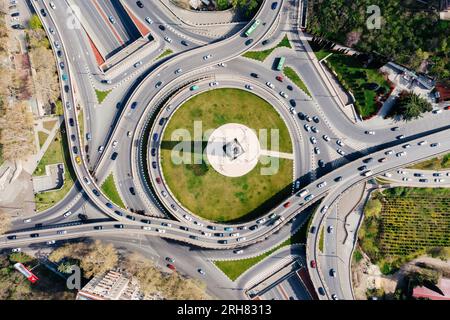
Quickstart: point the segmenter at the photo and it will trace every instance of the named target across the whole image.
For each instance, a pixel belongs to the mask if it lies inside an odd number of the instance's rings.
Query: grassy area
[[[267,129],[269,138],[273,129],[279,131],[280,151],[292,153],[292,144],[289,132],[282,119],[273,107],[264,100],[251,93],[235,89],[219,89],[206,92],[196,96],[186,102],[174,115],[170,120],[165,130],[161,145],[161,158],[164,177],[168,186],[177,199],[188,209],[204,218],[216,221],[229,221],[256,216],[270,209],[282,200],[291,190],[293,164],[292,160],[264,157],[260,160],[266,160],[279,161],[273,163],[271,174],[261,175],[261,168],[269,169],[272,165],[260,163],[246,175],[236,178],[226,177],[218,173],[204,161],[200,164],[175,164],[172,158],[174,146],[179,143],[177,138],[172,136],[177,129],[182,128],[188,131],[193,138],[194,121],[202,120],[202,130],[215,129],[226,123],[239,123],[247,126],[257,132],[261,129]],[[262,146],[263,149],[273,149],[277,140],[269,141],[268,147]],[[192,153],[187,152],[183,154],[193,160]],[[206,146],[206,139],[202,145]],[[191,144],[188,138],[187,145]]]
[[[398,269],[401,264],[415,256],[433,248],[450,247],[450,215],[448,214],[450,206],[450,189],[440,188],[407,188],[399,187],[386,190],[382,193],[375,193],[365,210],[365,218],[358,234],[361,248],[371,259],[375,263],[379,265],[383,273],[390,273]],[[381,205],[373,204],[378,201]]]
[[[165,51],[158,56],[155,60],[158,60],[164,57],[172,54],[174,52],[170,49],[166,49]]]
[[[319,244],[319,249],[322,253],[323,252],[324,242],[324,228],[322,227],[320,231]]]
[[[39,146],[42,147],[46,140],[48,136],[48,134],[42,131],[38,131]]]
[[[450,154],[446,154],[446,155],[439,157],[433,158],[429,160],[410,166],[410,168],[417,169],[435,170],[448,169],[450,168]]]
[[[56,120],[50,120],[52,121],[47,121],[43,122],[43,127],[47,130],[51,131],[55,125],[55,123],[58,121]]]
[[[80,132],[81,140],[81,144],[79,145],[83,145],[84,137],[85,139],[84,132],[84,114],[83,109],[80,109],[78,113],[77,119]]]
[[[266,50],[260,51],[249,51],[244,53],[243,56],[249,58],[254,59],[260,61],[264,61],[276,48],[283,47],[292,48],[290,43],[287,37],[287,35],[285,35],[283,39],[274,47]]]
[[[306,85],[305,84],[296,72],[291,68],[287,66],[285,68],[284,66],[283,72],[285,75],[287,77],[292,81],[302,90],[308,95],[311,96],[311,95]]]
[[[33,175],[37,176],[45,174],[45,166],[51,164],[64,163],[65,169],[65,176],[64,174],[65,181],[63,187],[59,190],[40,193],[35,195],[36,210],[39,212],[49,208],[64,198],[64,197],[73,185],[76,178],[70,159],[70,154],[66,137],[66,135],[61,135],[60,131],[58,131],[38,165]],[[64,129],[64,125],[62,125],[60,130]]]
[[[96,94],[97,98],[99,104],[101,104],[107,96],[111,91],[112,90],[102,91],[95,89]]]
[[[299,243],[305,243],[305,232],[307,224],[306,222],[302,228],[288,239],[279,245],[268,251],[256,257],[245,259],[230,261],[215,261],[214,264],[228,276],[233,281],[239,277],[243,273],[257,263],[269,256],[274,252],[283,247],[294,244]]]
[[[114,203],[120,207],[125,209],[125,206],[121,198],[116,186],[114,178],[112,173],[111,173],[102,185],[101,188],[102,190],[109,199]]]
[[[314,52],[319,60],[332,52],[334,53],[324,62],[338,75],[336,76],[343,87],[354,95],[355,101],[354,105],[361,117],[366,118],[374,114],[378,111],[378,107],[376,103],[376,97],[388,94],[390,91],[389,83],[385,79],[383,75],[379,72],[377,67],[365,66],[363,61],[358,57],[321,49]],[[370,87],[371,85],[378,86],[377,90]]]

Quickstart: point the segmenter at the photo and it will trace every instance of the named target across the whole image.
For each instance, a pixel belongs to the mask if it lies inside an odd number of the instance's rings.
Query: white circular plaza
[[[207,159],[210,164],[216,171],[225,176],[232,177],[239,177],[248,173],[257,165],[261,151],[259,140],[253,130],[243,125],[235,123],[229,123],[222,126],[213,131],[208,140],[206,151]]]

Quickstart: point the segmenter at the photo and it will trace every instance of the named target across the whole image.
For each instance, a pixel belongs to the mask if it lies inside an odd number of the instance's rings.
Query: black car
[[[116,159],[118,155],[118,153],[116,152],[114,152],[111,157],[111,160],[116,160]]]
[[[122,216],[123,216],[123,213],[117,210],[114,211],[117,215]]]
[[[129,190],[132,195],[136,195],[135,190],[133,187],[130,187]]]
[[[76,140],[76,138],[74,134],[71,135],[71,140],[74,141]]]
[[[163,31],[165,30],[165,27],[163,25],[159,25],[159,29]]]
[[[294,99],[292,99],[289,101],[292,107],[296,107],[296,103]]]
[[[15,17],[20,16],[20,13],[19,12],[15,12],[11,14],[11,17]]]
[[[314,226],[312,226],[310,230],[311,233],[314,234],[316,230],[316,227]]]
[[[270,43],[270,41],[271,40],[267,39],[263,41],[262,40],[262,45],[266,45]]]
[[[288,85],[287,88],[290,92],[291,91],[293,90],[293,87],[290,85]]]
[[[312,118],[315,123],[319,123],[320,121],[320,120],[317,116],[313,116],[313,118]]]
[[[335,182],[339,182],[342,181],[343,177],[342,179],[342,176],[339,176],[334,179]]]
[[[161,86],[162,85],[162,81],[158,81],[155,86],[155,88],[157,88]]]
[[[253,41],[253,39],[248,39],[245,43],[245,45],[250,45]]]
[[[95,189],[94,189],[91,191],[95,194],[93,195],[100,196],[100,193]]]
[[[305,120],[306,116],[303,112],[300,112],[299,111],[298,116],[300,120]]]
[[[209,229],[214,230],[218,229],[215,227],[217,226],[210,225],[206,227]]]
[[[258,225],[252,225],[254,226],[250,226],[249,229],[253,231],[254,230],[258,229]]]
[[[137,102],[133,102],[130,107],[132,108],[130,109],[135,109],[137,105]]]
[[[101,226],[94,226],[94,229],[97,230],[101,230],[104,228]]]
[[[255,78],[259,78],[259,75],[256,73],[251,73],[250,75]]]
[[[64,90],[67,94],[69,91],[69,86],[67,85],[64,86]]]
[[[59,49],[57,52],[58,57],[61,57],[62,55],[62,53]]]
[[[159,122],[159,125],[163,125],[165,122],[166,118],[161,118]]]
[[[194,235],[190,235],[189,238],[196,240],[198,240],[198,237]]]
[[[154,160],[152,163],[152,168],[155,169],[157,168],[157,164]]]
[[[14,29],[17,29],[22,30],[26,28],[22,25],[20,24],[16,24],[12,25],[13,30]]]
[[[126,218],[130,220],[135,221],[135,217],[130,215],[127,215]]]
[[[34,237],[39,237],[39,233],[34,233],[29,235],[31,236],[29,237],[36,238]]]
[[[79,219],[84,221],[88,219],[87,215],[85,214],[80,214],[82,213],[78,214],[78,217]]]
[[[325,296],[325,292],[323,288],[321,287],[319,287],[318,290],[319,294],[323,296],[324,294]]]
[[[186,231],[190,231],[189,230],[188,228],[184,226],[183,226],[178,227],[182,230]]]
[[[116,228],[120,228],[120,229],[124,228],[123,224],[117,224],[113,226]]]
[[[154,156],[156,155],[156,150],[157,149],[153,148],[151,150],[151,155]]]
[[[219,240],[218,243],[222,244],[226,244],[229,242],[226,240]]]
[[[74,122],[73,118],[69,118],[69,124],[70,126],[74,126]]]
[[[11,240],[15,240],[17,238],[16,235],[9,235],[11,236],[7,236],[7,239]]]
[[[47,14],[45,10],[43,9],[40,10],[42,16],[45,17],[46,17]]]
[[[365,163],[369,163],[373,161],[373,158],[369,157],[371,158],[364,159],[363,162]]]
[[[186,46],[190,45],[184,40],[182,40],[181,43],[182,45]]]
[[[136,3],[139,8],[143,8],[144,6],[142,2],[141,1],[137,1]]]
[[[274,10],[277,8],[278,3],[277,2],[273,2],[271,6],[271,9]]]
[[[325,166],[325,164],[323,160],[321,158],[318,162],[319,167],[324,168]]]
[[[77,146],[73,146],[73,153],[76,154],[78,153],[78,149]]]
[[[363,165],[364,166],[360,166],[358,169],[359,171],[363,171],[367,169],[367,166]]]

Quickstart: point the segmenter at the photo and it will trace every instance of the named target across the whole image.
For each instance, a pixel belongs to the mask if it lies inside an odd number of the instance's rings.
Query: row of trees
[[[309,2],[308,31],[315,35],[352,47],[364,52],[373,52],[411,67],[417,70],[421,69],[423,61],[428,61],[431,66],[430,72],[444,81],[450,82],[450,48],[448,42],[450,38],[450,22],[441,20],[437,11],[431,9],[431,2],[422,8],[407,6],[406,1],[390,0],[355,0],[350,2],[341,0],[317,0]],[[375,5],[380,9],[379,13],[370,9]],[[379,29],[375,23],[380,22]],[[412,4],[417,5],[417,1]]]
[[[165,299],[178,299],[182,300],[195,299],[204,299],[208,297],[205,293],[206,285],[198,280],[185,278],[174,272],[170,274],[163,273],[152,262],[141,255],[135,253],[121,258],[112,244],[105,244],[97,240],[91,244],[81,243],[67,244],[55,250],[50,254],[49,259],[58,264],[59,271],[69,273],[71,264],[77,263],[82,269],[86,278],[99,274],[118,267],[139,281],[141,291],[146,294],[155,294],[160,293]]]
[[[399,96],[396,102],[391,111],[393,115],[398,116],[404,120],[407,121],[419,118],[423,114],[421,113],[432,111],[432,106],[427,100],[412,92],[402,91]]]

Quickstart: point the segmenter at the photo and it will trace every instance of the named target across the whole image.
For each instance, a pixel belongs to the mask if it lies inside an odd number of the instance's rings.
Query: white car
[[[265,222],[267,220],[264,218],[263,218],[256,220],[257,225],[258,224],[261,224]]]
[[[165,38],[164,36],[165,41],[167,41],[169,43],[173,42],[172,41],[172,39],[171,38],[166,36]]]
[[[406,153],[407,152],[403,151],[396,154],[397,157],[401,157],[406,155]]]
[[[55,41],[54,44],[57,49],[60,49],[61,47],[58,41]]]
[[[49,31],[52,35],[53,33],[54,35],[55,31],[53,28],[49,27]]]
[[[327,142],[331,140],[330,139],[327,135],[323,135],[323,139]]]
[[[116,147],[118,143],[117,139],[116,141],[115,139],[112,144],[112,147],[115,148],[116,148]]]
[[[180,68],[174,71],[176,72],[173,73],[178,74],[182,72],[182,69]]]
[[[127,137],[131,137],[132,136],[132,132],[131,131],[127,131]]]
[[[294,107],[290,107],[289,111],[290,111],[291,114],[295,114],[296,112],[295,113],[295,108]]]
[[[403,177],[402,180],[405,181],[411,181],[412,179],[407,177]]]
[[[204,225],[204,224],[198,221],[194,221],[194,224],[199,225],[197,226],[203,227]]]
[[[336,152],[342,156],[346,155],[345,154],[345,152],[343,150],[339,149],[335,150],[338,151]]]
[[[142,226],[142,229],[145,230],[151,230],[151,227],[147,226]]]
[[[266,82],[266,85],[272,89],[274,89],[275,86],[270,82],[268,82],[270,81]]]
[[[84,182],[88,185],[90,184],[90,182],[88,178],[87,177],[83,177]]]
[[[13,248],[11,251],[14,253],[19,252],[21,252],[21,248]]]
[[[50,0],[49,5],[52,9],[56,9],[56,7],[53,1],[51,1]]]
[[[109,16],[109,19],[112,24],[115,24],[116,22],[115,18],[113,16]]]
[[[322,206],[321,213],[324,214],[325,214],[329,207],[326,205],[323,207]]]
[[[206,236],[207,237],[211,237],[211,233],[202,231],[202,235]]]
[[[402,148],[406,149],[411,147],[411,145],[410,144],[406,144],[402,146],[404,147]]]
[[[153,24],[153,21],[149,18],[151,17],[145,17],[145,21],[149,24]]]
[[[245,88],[249,90],[253,90],[253,86],[249,85],[250,84],[246,84],[245,87]]]
[[[47,245],[51,245],[56,243],[56,241],[54,240],[50,240],[46,242]]]
[[[239,242],[246,240],[246,237],[239,237],[241,238],[237,238],[236,241]]]
[[[363,175],[363,176],[367,176],[365,177],[372,175],[373,174],[371,170],[368,170],[364,172]]]
[[[209,55],[203,56],[203,60],[207,60],[212,57],[212,54],[207,54]]]
[[[163,229],[156,229],[157,232],[161,233],[165,233],[167,231]]]
[[[316,186],[319,188],[319,189],[325,187],[327,185],[326,181],[324,181],[320,183]]]
[[[228,66],[224,63],[222,62],[217,65],[221,67],[225,67]]]
[[[388,172],[387,172],[383,175],[386,177],[392,177],[392,174]]]
[[[31,218],[26,218],[28,219],[24,219],[23,222],[23,223],[27,223],[31,222]]]
[[[219,83],[216,81],[212,82],[210,82],[209,85],[210,87],[217,86]]]
[[[65,234],[68,232],[65,230],[59,230],[58,229],[57,234]]]
[[[63,214],[65,215],[62,216],[66,217],[70,216],[72,213],[73,212],[69,211]]]
[[[404,175],[407,174],[406,172],[402,170],[398,170],[397,173],[400,174]]]
[[[140,66],[140,64],[141,66],[143,62],[141,61],[139,61],[135,63],[134,66],[136,68]]]
[[[192,217],[186,214],[185,213],[184,217],[186,220],[191,221],[192,221]]]
[[[102,146],[101,144],[98,149],[99,154],[100,153],[103,152],[104,148],[103,144]]]
[[[389,155],[393,154],[393,150],[389,150],[385,152],[385,155]]]
[[[242,254],[243,252],[243,250],[241,249],[237,250],[234,250],[233,253],[236,254]]]
[[[238,233],[230,233],[230,236],[235,237],[239,237],[240,234]]]
[[[371,135],[375,135],[375,132],[373,131],[365,131],[365,134]]]
[[[344,146],[344,144],[340,139],[336,141],[336,144],[342,147]]]
[[[442,109],[434,109],[432,112],[432,113],[437,114],[441,113],[442,111]]]
[[[285,92],[281,91],[279,93],[281,97],[282,95],[282,97],[287,99],[288,97],[288,96]]]
[[[167,197],[167,192],[163,190],[162,192],[161,190],[161,193],[163,197]]]

